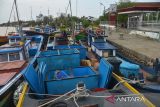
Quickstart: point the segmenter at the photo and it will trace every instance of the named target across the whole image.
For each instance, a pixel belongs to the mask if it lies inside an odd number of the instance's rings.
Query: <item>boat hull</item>
[[[8,41],[8,40],[7,36],[0,36],[0,45],[6,44]]]
[[[21,82],[22,84],[23,78],[24,77],[20,77],[18,80],[13,83],[13,85],[11,85],[11,87],[6,88],[5,92],[0,95],[0,107],[15,107],[14,101],[13,97],[14,99],[14,93],[19,85],[20,85]]]

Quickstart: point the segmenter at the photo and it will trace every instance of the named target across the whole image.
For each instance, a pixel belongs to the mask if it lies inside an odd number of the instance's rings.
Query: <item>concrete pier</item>
[[[149,38],[137,35],[129,34],[129,32],[128,31],[123,29],[124,30],[117,31],[119,32],[113,31],[108,37],[108,42],[109,40],[112,44],[117,46],[119,50],[118,51],[122,54],[140,63],[147,65],[152,66],[155,59],[156,58],[160,58],[160,42],[158,40],[154,40]],[[122,40],[122,36],[119,35],[122,34],[123,34],[123,38]]]

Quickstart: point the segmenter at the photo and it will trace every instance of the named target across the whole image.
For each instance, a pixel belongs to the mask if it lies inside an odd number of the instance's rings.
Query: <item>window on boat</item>
[[[21,38],[14,38],[10,39],[10,42],[15,43],[21,41]]]
[[[10,61],[19,60],[20,60],[20,56],[18,52],[16,53],[9,53],[9,55]]]
[[[52,43],[54,41],[54,37],[50,37],[49,42],[50,43]]]
[[[16,38],[16,42],[22,41],[21,40],[21,38]]]
[[[10,39],[10,42],[15,42],[15,37],[14,39]]]
[[[0,54],[0,62],[3,62],[8,61],[8,54]]]

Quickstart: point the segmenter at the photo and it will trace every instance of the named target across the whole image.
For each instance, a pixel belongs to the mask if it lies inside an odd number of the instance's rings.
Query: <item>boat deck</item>
[[[3,86],[4,85],[12,78],[18,73],[16,72],[10,72],[8,73],[4,73],[0,74],[0,86]]]
[[[0,73],[5,72],[14,72],[12,71],[18,72],[18,70],[23,68],[25,66],[26,62],[27,61],[21,60],[23,61],[18,61],[8,62],[0,63]]]
[[[27,62],[23,60],[21,61],[16,61],[12,62],[0,63],[0,86],[3,86],[4,85],[10,80],[20,71],[25,67],[26,63]]]
[[[141,54],[149,57],[155,59],[155,58],[159,58],[160,56],[160,42],[159,42],[155,40],[150,39],[145,37],[133,35],[128,34],[124,32],[123,34],[124,34],[123,38],[120,38],[120,32],[112,32],[111,35],[108,36],[108,40],[124,47],[132,50],[137,52]]]
[[[90,92],[90,95],[93,96],[107,96],[105,97],[84,97],[77,100],[77,102],[79,106],[80,107],[136,107],[134,106],[141,107],[148,107],[141,101],[136,102],[132,101],[131,102],[129,101],[119,101],[115,99],[120,95],[126,95],[131,96],[127,94],[132,94],[132,92],[128,89],[122,85],[120,85],[116,90],[112,91],[104,90],[105,91],[94,92]],[[41,105],[56,98],[57,97],[51,97],[47,99],[33,99],[29,96],[28,96],[29,94],[30,93],[26,94],[23,105],[23,107],[36,107]],[[67,107],[77,107],[73,99],[72,98],[66,101],[64,100],[70,97],[70,94],[69,96],[65,96],[59,99],[54,102],[53,102],[50,104],[58,102],[63,102],[67,103]],[[43,106],[46,107],[51,107],[51,105],[45,105],[47,106]],[[97,105],[95,106],[88,106],[90,105]]]

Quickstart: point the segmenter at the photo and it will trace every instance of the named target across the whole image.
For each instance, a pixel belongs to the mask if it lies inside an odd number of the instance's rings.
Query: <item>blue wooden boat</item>
[[[116,56],[117,58],[118,59],[122,61],[121,65],[120,66],[120,70],[123,75],[126,79],[128,82],[129,80],[131,84],[137,84],[139,85],[135,87],[138,87],[142,89],[147,90],[150,92],[160,92],[160,88],[158,83],[154,81],[160,76],[157,75],[160,68],[160,61],[157,61],[156,65],[155,63],[155,67],[149,67],[136,62],[132,60],[127,58],[121,54],[116,52],[117,49],[107,41],[106,42],[106,38],[103,36],[98,37],[92,32],[88,33],[88,45],[91,45],[92,50],[99,56],[97,57],[108,57]],[[153,81],[149,81],[144,77],[143,73],[149,73],[149,74],[154,76],[152,80]],[[109,52],[106,54],[106,49]],[[104,56],[104,54],[107,55],[105,56]],[[100,38],[102,39],[99,39]]]
[[[4,45],[0,46],[0,106],[3,107],[7,107],[14,106],[14,98],[13,96],[15,91],[21,82],[23,81],[22,74],[26,68],[27,65],[33,61],[38,54],[39,50],[40,51],[43,40],[43,37],[39,35],[35,36],[26,36],[25,39],[26,39],[24,43],[20,45],[21,39],[22,38],[18,35],[15,36],[9,36],[8,39],[9,43]]]
[[[104,96],[111,95],[117,93],[121,94],[126,95],[130,93],[134,93],[139,94],[135,89],[130,89],[131,86],[125,82],[121,84],[117,81],[123,81],[119,76],[112,72],[114,67],[104,58],[100,59],[98,71],[95,71],[92,66],[80,66],[80,61],[86,57],[86,47],[79,45],[54,45],[54,48],[48,48],[47,51],[41,52],[35,61],[35,62],[29,65],[24,73],[24,77],[28,84],[25,85],[23,92],[25,92],[21,96],[17,107],[37,107],[35,106],[43,107],[60,106],[67,107],[92,106],[98,107],[100,106],[104,107],[113,105],[111,103],[106,101],[102,98],[98,97],[103,95]],[[144,107],[147,105],[143,102],[137,102],[133,104],[124,102],[126,103],[116,103],[115,106],[124,107],[133,106],[137,105],[138,106]],[[115,84],[115,88],[117,83],[120,84],[120,91],[114,89],[114,92],[108,91],[108,89],[112,89]],[[83,97],[75,97],[77,98],[71,96],[76,94],[79,91]],[[149,102],[151,107],[153,105],[146,98],[146,102]],[[91,98],[88,96],[98,96],[95,98]],[[67,101],[64,99],[68,99]]]
[[[49,34],[49,35],[53,33],[54,33],[55,30],[56,32],[56,28],[54,27],[48,26],[50,25],[46,25],[43,27],[39,27],[41,26],[36,25],[34,29],[35,29],[35,32],[44,33],[45,34]]]
[[[48,25],[47,24],[44,28],[44,33],[49,34],[51,34],[55,32],[56,30],[56,28],[54,27],[52,27]]]
[[[123,59],[118,57],[116,54],[117,48],[106,41],[106,37],[104,36],[98,36],[98,37],[92,34],[87,35],[90,37],[88,38],[92,38],[88,40],[89,45],[91,45],[91,47],[92,51],[96,53],[99,58],[105,58],[107,59],[111,57],[115,57],[117,59],[121,61],[120,67],[120,71],[122,75],[126,78],[134,80],[134,79],[138,80],[136,79],[140,79],[139,76],[140,70],[140,66],[136,64],[129,62]]]

